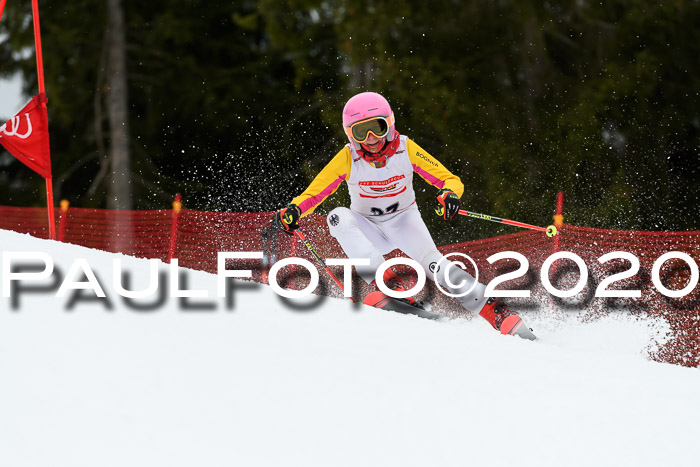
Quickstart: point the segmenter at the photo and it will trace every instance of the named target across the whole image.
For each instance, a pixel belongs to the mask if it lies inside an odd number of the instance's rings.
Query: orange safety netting
[[[510,306],[523,314],[534,313],[553,321],[573,312],[585,320],[594,320],[603,315],[624,312],[643,317],[660,317],[667,321],[670,331],[667,342],[651,353],[652,359],[689,366],[697,366],[700,360],[700,287],[695,286],[685,297],[672,298],[665,295],[653,284],[653,266],[664,253],[676,251],[688,254],[696,264],[700,263],[700,232],[654,232],[609,230],[565,225],[560,229],[559,250],[575,253],[585,262],[589,275],[587,283],[581,292],[570,298],[557,298],[544,289],[541,278],[541,266],[555,251],[555,242],[540,232],[527,230],[485,239],[441,246],[443,254],[458,252],[469,255],[477,265],[480,282],[485,283],[518,268],[518,262],[509,258],[490,264],[486,259],[499,252],[514,251],[523,254],[530,264],[524,275],[499,285],[497,289],[523,289],[532,291],[530,297],[506,299]],[[243,260],[235,267],[253,270],[253,280],[266,283],[269,266],[279,259],[296,256],[315,261],[306,248],[293,237],[279,232],[271,223],[273,213],[228,213],[185,210],[118,211],[71,208],[64,212],[57,212],[59,238],[66,242],[107,251],[168,261],[170,254],[179,261],[179,266],[216,273],[218,251],[263,251],[264,260]],[[0,207],[0,227],[47,239],[46,212],[43,208]],[[618,281],[607,288],[641,290],[641,298],[613,298],[595,297],[602,279],[629,269],[630,263],[621,259],[600,264],[599,257],[614,251],[629,252],[639,259],[640,270],[630,278]],[[345,255],[327,230],[324,217],[313,214],[304,218],[304,233],[323,258],[341,258]],[[691,281],[691,267],[680,259],[670,259],[661,265],[658,275],[662,285],[670,290],[684,289]],[[574,261],[563,259],[555,262],[546,275],[559,290],[569,290],[579,282],[580,273]],[[429,280],[417,298],[432,302],[436,311],[452,316],[469,316],[454,298],[444,297]],[[293,288],[303,287],[308,282],[308,274],[300,265],[284,269],[277,281]],[[320,293],[340,297],[342,293],[322,270]],[[372,289],[355,276],[353,291],[355,297],[362,297]],[[412,285],[416,275],[407,267],[397,267],[396,271]],[[342,271],[336,269],[336,275],[342,279]],[[396,250],[389,257],[400,255]]]

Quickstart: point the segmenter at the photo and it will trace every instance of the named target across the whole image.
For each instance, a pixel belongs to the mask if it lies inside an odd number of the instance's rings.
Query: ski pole
[[[501,223],[523,228],[545,232],[548,238],[556,236],[558,232],[556,227],[554,225],[550,225],[547,227],[540,227],[529,224],[488,215],[471,212],[464,210],[459,210],[459,214],[469,217],[486,220],[492,222]]]
[[[344,292],[344,288],[342,284],[332,272],[325,262],[310,243],[299,229],[293,232],[297,235],[302,242],[323,267],[330,276],[340,288]]]

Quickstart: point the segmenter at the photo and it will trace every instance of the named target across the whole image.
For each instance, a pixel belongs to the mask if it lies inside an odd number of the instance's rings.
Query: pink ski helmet
[[[377,93],[371,92],[364,92],[354,96],[347,101],[342,112],[343,126],[350,142],[357,150],[361,150],[361,143],[357,142],[353,137],[351,128],[354,123],[376,117],[383,117],[386,121],[389,128],[385,137],[387,141],[392,141],[395,133],[395,122],[393,112],[388,102],[384,97]]]

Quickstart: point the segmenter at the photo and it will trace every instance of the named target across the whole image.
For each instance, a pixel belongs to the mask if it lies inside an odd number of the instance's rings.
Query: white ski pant
[[[377,217],[365,217],[345,207],[334,208],[328,215],[327,220],[331,235],[335,237],[349,258],[368,258],[371,265],[355,267],[357,272],[368,284],[374,280],[376,271],[385,260],[383,255],[387,254],[397,248],[421,265],[426,272],[426,276],[432,280],[437,276],[437,282],[452,294],[459,294],[473,287],[469,293],[458,298],[464,308],[475,313],[481,310],[487,299],[484,295],[485,286],[480,283],[475,284],[474,277],[456,265],[448,266],[448,261],[442,261],[439,271],[434,275],[432,270],[442,257],[421,217],[418,207],[414,204],[408,208],[393,215]],[[450,285],[446,280],[444,271],[448,271]],[[461,285],[456,288],[450,284]]]

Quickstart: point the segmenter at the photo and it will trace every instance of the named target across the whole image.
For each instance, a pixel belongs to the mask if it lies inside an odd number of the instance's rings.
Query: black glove
[[[456,193],[448,189],[442,189],[437,193],[435,210],[436,214],[446,220],[452,220],[457,214],[461,206],[460,200]]]
[[[296,204],[289,204],[288,206],[278,211],[275,216],[275,223],[277,227],[289,235],[293,235],[295,230],[299,229],[299,225],[298,222],[301,216],[301,210]]]

